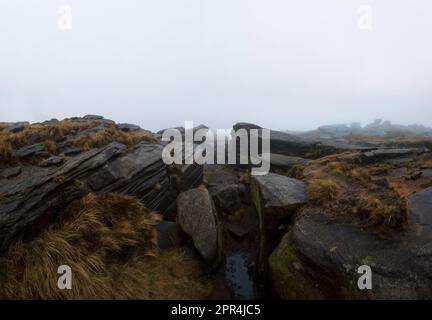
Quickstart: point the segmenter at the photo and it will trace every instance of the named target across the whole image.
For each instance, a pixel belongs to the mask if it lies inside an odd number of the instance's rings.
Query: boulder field
[[[251,165],[166,165],[162,160],[162,151],[166,143],[161,140],[162,132],[152,133],[135,125],[115,122],[96,115],[59,120],[53,119],[39,124],[9,123],[0,125],[0,251],[2,255],[14,244],[19,242],[30,243],[59,220],[64,208],[87,195],[121,194],[134,197],[149,210],[159,213],[161,217],[156,228],[158,246],[162,251],[180,247],[208,266],[207,273],[213,288],[208,298],[231,299],[281,298],[286,299],[432,299],[432,156],[427,148],[429,137],[417,137],[412,144],[404,138],[398,145],[397,139],[373,141],[371,137],[344,138],[339,132],[336,139],[327,134],[298,134],[272,130],[270,136],[270,172],[265,175],[250,175]],[[372,289],[362,289],[358,287],[359,267],[365,265],[372,270]],[[245,130],[250,134],[261,126],[247,123],[236,123],[232,128]]]

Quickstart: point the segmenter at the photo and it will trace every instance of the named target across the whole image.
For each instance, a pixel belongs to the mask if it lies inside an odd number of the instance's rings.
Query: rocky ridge
[[[432,297],[432,284],[429,273],[432,269],[431,220],[432,157],[428,149],[429,137],[417,136],[413,143],[406,141],[369,141],[370,137],[348,139],[272,131],[270,138],[270,173],[263,176],[249,176],[250,165],[164,165],[161,156],[165,142],[161,141],[161,132],[154,134],[131,124],[117,124],[100,116],[89,115],[60,121],[53,120],[40,124],[18,123],[1,125],[0,174],[0,243],[3,251],[18,239],[29,241],[53,222],[63,207],[89,193],[120,193],[135,196],[148,208],[160,212],[164,218],[158,227],[158,241],[161,248],[184,247],[195,250],[208,264],[214,287],[211,297],[243,299],[276,297],[286,299],[342,298],[347,299],[427,299]],[[373,269],[373,290],[360,290],[357,286],[357,267],[367,264]],[[237,123],[233,129],[261,129],[255,124]]]

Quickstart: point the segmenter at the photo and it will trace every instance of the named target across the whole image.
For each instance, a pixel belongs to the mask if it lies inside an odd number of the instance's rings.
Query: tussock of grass
[[[340,187],[336,181],[329,179],[325,179],[321,180],[315,180],[311,181],[308,187],[308,194],[310,199],[315,202],[322,203],[334,200],[336,199],[339,191]]]
[[[13,148],[11,144],[7,141],[3,141],[0,137],[0,160],[2,158],[8,161],[12,161],[15,157],[15,153]]]
[[[124,195],[110,194],[99,196],[90,194],[70,206],[60,217],[58,222],[52,226],[39,238],[27,243],[17,243],[11,246],[5,256],[0,259],[0,298],[8,299],[141,299],[202,298],[208,294],[210,287],[200,262],[180,249],[158,252],[156,226],[160,221],[160,216],[147,210],[138,199]],[[58,275],[57,268],[61,265],[69,265],[72,270],[72,290],[60,290],[57,286]]]
[[[56,154],[57,152],[58,147],[56,143],[52,140],[46,140],[44,144],[46,150],[51,154]]]
[[[363,168],[354,168],[356,169],[352,169],[349,173],[349,176],[360,183],[361,185],[366,186],[370,183],[371,179],[371,178],[370,174],[368,170]]]
[[[332,173],[337,174],[344,176],[348,174],[350,170],[350,169],[347,163],[340,161],[331,161],[333,162],[329,162],[327,165],[328,170]]]
[[[360,203],[360,212],[366,214],[369,222],[373,225],[385,226],[393,228],[401,226],[406,220],[406,208],[402,203],[388,204],[377,198],[372,198],[374,199],[362,200]]]

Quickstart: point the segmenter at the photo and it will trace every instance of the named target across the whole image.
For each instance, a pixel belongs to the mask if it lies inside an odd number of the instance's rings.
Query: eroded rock
[[[251,180],[251,185],[252,199],[256,208],[262,219],[266,229],[276,229],[281,221],[289,217],[300,206],[306,203],[308,199],[306,192],[305,184],[302,181],[277,174],[269,173],[267,175],[259,176],[253,176]]]
[[[407,232],[400,231],[392,236],[383,237],[376,233],[370,232],[357,225],[333,221],[323,213],[322,215],[303,215],[298,218],[269,259],[269,264],[274,286],[281,297],[285,299],[309,299],[320,298],[359,299],[429,299],[432,295],[432,282],[430,278],[430,270],[432,270],[432,238],[430,212],[432,212],[431,189],[411,197],[411,212],[415,220]],[[372,269],[373,290],[360,290],[356,284],[360,276],[357,272],[360,265],[367,265]]]
[[[196,248],[203,258],[211,265],[216,265],[220,262],[221,256],[221,232],[216,210],[211,197],[207,189],[201,187],[183,192],[179,195],[177,200],[178,216],[178,222],[184,231],[191,237]]]

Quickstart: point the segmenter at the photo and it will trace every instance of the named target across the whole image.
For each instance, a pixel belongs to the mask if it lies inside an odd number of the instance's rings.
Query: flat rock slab
[[[409,217],[411,224],[415,227],[418,234],[427,233],[432,234],[432,186],[422,191],[415,193],[409,197],[409,204],[408,208],[409,212]]]
[[[116,127],[120,130],[126,132],[136,131],[141,130],[141,127],[137,125],[125,123],[120,123],[122,124],[117,124]]]
[[[364,229],[357,225],[334,221],[325,214],[303,215],[298,218],[270,257],[270,268],[274,285],[282,298],[309,299],[313,298],[326,299],[330,298],[351,299],[432,299],[432,280],[430,276],[432,265],[432,187],[410,196],[409,203],[410,224],[408,230],[397,230],[391,235],[383,236],[371,230]],[[358,275],[357,270],[360,265],[367,265],[372,269],[373,290],[360,290],[357,285]]]
[[[303,158],[299,157],[289,156],[279,154],[271,153],[270,156],[270,162],[271,166],[273,166],[281,168],[290,168],[296,165],[299,165],[307,163],[310,160],[308,159]]]
[[[8,179],[13,178],[19,175],[22,171],[22,167],[20,166],[15,166],[17,167],[7,168],[1,171],[0,176],[3,178]]]
[[[390,159],[407,157],[407,156],[420,154],[430,151],[424,148],[407,148],[405,149],[379,149],[371,151],[366,152],[361,155],[363,161],[370,162],[378,161],[383,160]]]
[[[263,208],[287,208],[306,203],[308,199],[306,193],[305,185],[302,181],[277,174],[269,173],[261,176],[253,176],[252,180],[256,182],[260,189]]]
[[[19,158],[23,158],[31,156],[45,151],[45,147],[44,143],[39,143],[35,144],[27,146],[21,148],[16,151],[16,156]]]
[[[202,187],[183,192],[177,197],[177,215],[178,223],[182,228],[192,239],[195,247],[204,259],[211,265],[216,265],[220,262],[221,252],[221,242],[220,227],[213,201],[207,189]]]
[[[294,214],[299,207],[308,201],[305,184],[299,180],[272,173],[261,176],[253,176],[251,180],[251,198],[257,211],[261,226],[261,232],[263,236],[266,230],[268,235],[273,237],[279,226]]]

